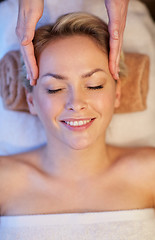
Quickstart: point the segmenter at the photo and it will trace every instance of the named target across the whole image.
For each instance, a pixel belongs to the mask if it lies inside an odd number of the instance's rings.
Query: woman
[[[105,140],[106,130],[112,117],[114,109],[120,105],[120,80],[115,81],[108,68],[109,37],[107,27],[102,20],[88,14],[80,13],[74,13],[63,16],[52,26],[45,26],[37,31],[34,40],[35,57],[39,66],[39,76],[36,86],[30,86],[28,80],[26,88],[28,105],[31,113],[38,116],[42,122],[47,136],[47,144],[33,151],[1,158],[0,174],[1,178],[0,184],[1,228],[0,232],[2,240],[9,239],[58,239],[154,239],[154,223],[155,177],[155,148],[122,148],[106,145]],[[120,63],[120,74],[124,71]]]
[[[19,0],[19,8],[17,24],[16,30],[17,34],[20,44],[21,50],[27,70],[27,77],[31,80],[31,84],[35,86],[36,80],[38,77],[38,68],[35,61],[34,52],[32,41],[34,34],[36,25],[43,13],[44,5],[44,0]],[[105,0],[105,5],[107,10],[109,21],[108,27],[110,35],[110,42],[109,63],[109,67],[112,74],[114,78],[118,79],[118,67],[120,55],[123,39],[123,34],[125,26],[127,13],[128,4],[129,0]],[[57,2],[61,8],[61,2]]]

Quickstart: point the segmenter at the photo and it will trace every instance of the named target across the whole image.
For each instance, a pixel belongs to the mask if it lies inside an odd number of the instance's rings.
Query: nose
[[[87,105],[87,100],[85,95],[83,91],[81,90],[83,89],[71,89],[69,93],[68,92],[68,97],[66,105],[66,109],[69,110],[73,111],[78,112],[82,110],[86,109]]]

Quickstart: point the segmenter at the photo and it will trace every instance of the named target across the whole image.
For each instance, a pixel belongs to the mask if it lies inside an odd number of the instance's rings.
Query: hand
[[[109,22],[108,27],[110,35],[110,45],[109,64],[109,68],[112,75],[116,80],[119,79],[118,73],[119,71],[119,64],[120,56],[123,40],[123,35],[126,22],[127,11],[128,7],[129,0],[105,0],[105,3],[107,10],[109,18]]]
[[[26,67],[27,73],[27,77],[30,81],[31,85],[35,85],[36,84],[36,80],[38,77],[38,68],[34,54],[34,50],[33,46],[32,41],[34,37],[35,29],[37,23],[41,17],[43,13],[44,4],[44,0],[19,0],[19,8],[16,32],[17,35],[21,46],[21,50]]]

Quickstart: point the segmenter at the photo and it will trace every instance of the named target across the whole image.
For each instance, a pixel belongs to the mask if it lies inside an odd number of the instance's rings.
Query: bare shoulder
[[[148,165],[148,161],[153,164],[154,164],[155,160],[155,147],[122,147],[110,146],[109,144],[108,149],[109,155],[113,162],[116,158],[117,159],[123,160],[127,162],[128,161],[132,163],[132,162],[139,165],[146,162]]]
[[[11,174],[9,173],[13,172],[12,173],[20,167],[24,166],[24,165],[28,164],[29,160],[29,158],[31,155],[29,152],[25,153],[11,155],[5,156],[0,156],[0,171],[3,175],[7,173]],[[2,176],[1,174],[0,176]]]
[[[155,199],[155,148],[153,147],[116,147],[110,146],[110,155],[114,162],[118,162],[119,170],[119,171],[123,170],[122,171],[133,184],[136,184],[152,194]]]
[[[155,148],[153,147],[134,147],[136,148],[132,148],[125,151],[127,151],[127,155],[129,158],[130,156],[135,158],[134,159],[146,161],[147,161],[151,160],[149,161],[155,160]]]
[[[18,165],[17,163],[19,162],[15,160],[17,159],[13,156],[0,156],[0,185],[2,185],[4,179],[8,177],[8,181],[9,180],[14,172],[15,169],[17,169]]]
[[[7,196],[11,190],[14,182],[15,180],[15,166],[14,161],[10,158],[12,157],[6,156],[1,156],[0,159],[0,194],[0,213],[2,210],[2,205],[6,202]]]
[[[7,190],[8,189],[10,189],[16,180],[22,172],[21,169],[22,169],[22,165],[20,161],[19,162],[20,156],[17,158],[13,155],[11,156],[1,156],[0,159],[0,191],[1,193]]]
[[[153,182],[155,185],[155,148],[153,147],[122,147],[108,146],[109,155],[112,162],[117,163],[119,163],[117,165],[120,172],[121,168],[123,173],[124,171],[126,175],[137,181],[146,182],[148,183],[149,180]]]
[[[20,154],[5,156],[0,156],[0,201],[0,205],[1,207],[2,203],[6,201],[16,190],[17,189],[19,190],[21,183],[23,184],[25,180],[27,175],[30,168],[30,162],[29,160],[32,156],[32,154],[28,153],[24,153]]]
[[[153,147],[144,147],[140,148],[136,148],[131,150],[133,151],[129,151],[125,158],[128,164],[127,165],[130,170],[131,174],[131,178],[133,178],[142,189],[143,190],[149,195],[152,203],[152,207],[155,207],[155,148]]]
[[[147,181],[151,180],[152,182],[153,178],[155,181],[155,148],[153,147],[137,147],[133,148],[130,148],[122,150],[121,155],[122,160],[124,160],[128,167],[132,170],[132,174],[136,173],[135,174],[142,180],[142,179]]]
[[[38,149],[30,151],[14,154],[6,156],[0,156],[0,171],[5,172],[7,172],[11,170],[12,173],[14,171],[12,170],[17,170],[17,168],[23,168],[30,165],[35,165],[37,164],[37,160],[39,156],[40,152],[40,149]]]

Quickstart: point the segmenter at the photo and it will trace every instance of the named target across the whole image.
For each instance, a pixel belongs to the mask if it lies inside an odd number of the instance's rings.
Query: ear
[[[116,94],[115,103],[114,107],[117,108],[120,106],[121,91],[121,82],[119,78],[118,80],[115,81],[117,81],[116,84]]]
[[[26,97],[29,109],[29,110],[32,115],[37,115],[36,109],[35,106],[34,97],[32,92],[27,92],[26,90]]]

